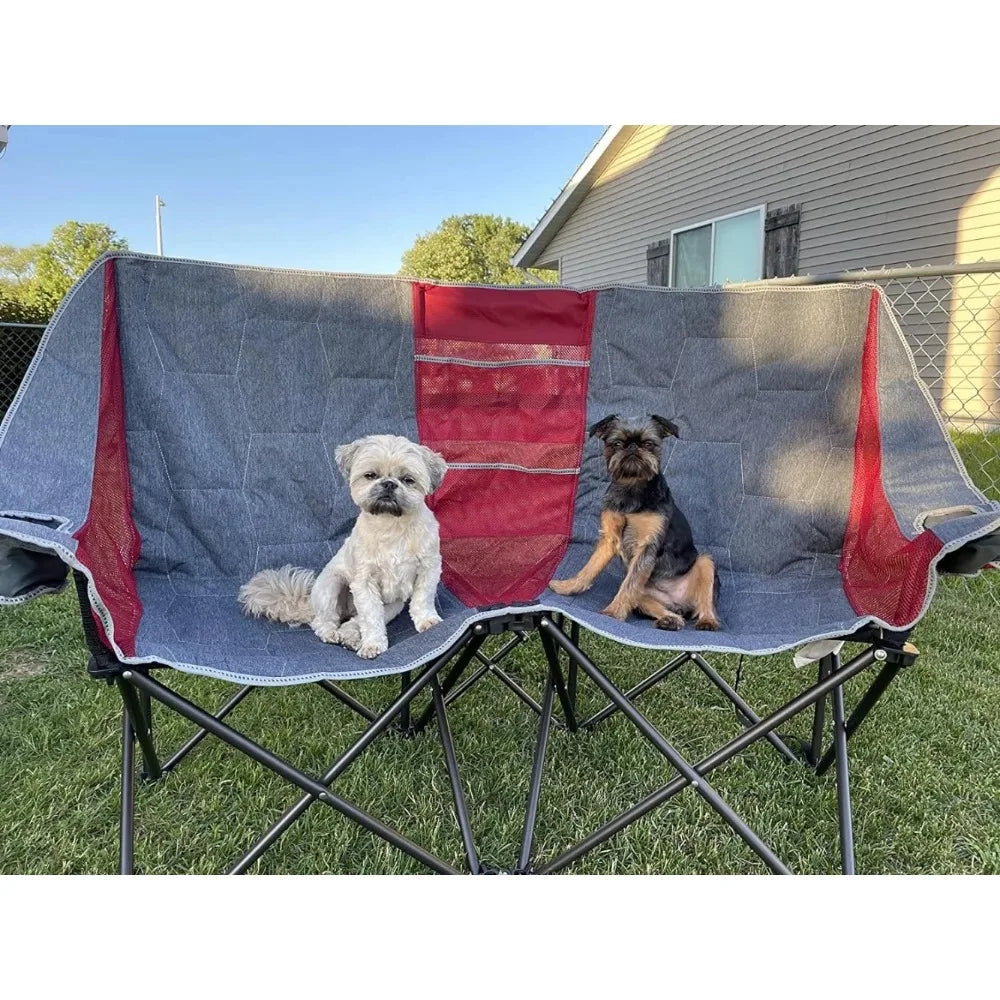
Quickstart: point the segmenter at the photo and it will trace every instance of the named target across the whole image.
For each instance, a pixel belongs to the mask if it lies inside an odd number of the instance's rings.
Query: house
[[[1000,127],[862,126],[724,126],[616,125],[608,128],[512,258],[514,266],[558,270],[560,283],[585,288],[617,282],[690,287],[799,275],[824,275],[865,268],[936,265],[1000,260]],[[897,310],[920,371],[948,420],[958,427],[1000,428],[1000,266],[989,274],[963,274],[897,284]]]
[[[682,287],[884,266],[939,264],[1000,259],[1000,127],[744,126],[610,126],[513,257],[514,266],[558,269],[561,283],[581,287],[620,282]]]

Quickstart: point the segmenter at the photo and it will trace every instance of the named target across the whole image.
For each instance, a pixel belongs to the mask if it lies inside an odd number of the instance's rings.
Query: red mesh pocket
[[[588,368],[545,365],[489,368],[417,360],[418,407],[422,443],[453,441],[509,443],[507,462],[528,465],[518,446],[522,443],[579,443],[566,438],[578,429],[580,399],[585,399]],[[478,461],[492,461],[495,449],[485,449]]]
[[[926,594],[929,566],[943,545],[929,529],[910,540],[903,535],[883,489],[878,386],[878,325],[879,293],[873,290],[862,361],[862,389],[855,443],[852,496],[840,566],[845,593],[857,614],[876,617],[891,626],[906,626],[920,614]]]
[[[551,475],[494,469],[450,469],[431,505],[440,523],[444,583],[465,602],[476,606],[512,601],[532,600],[544,589],[564,553],[571,526],[577,477],[573,475]]]
[[[430,499],[441,528],[444,583],[464,601],[473,606],[534,600],[544,588],[563,555],[569,538],[583,441],[594,295],[560,290],[453,288],[414,284],[417,418],[421,442],[442,453],[451,466],[442,486]]]
[[[106,261],[104,269],[104,295],[101,342],[101,373],[96,442],[92,479],[91,500],[86,519],[76,533],[78,561],[90,571],[94,586],[112,621],[116,643],[125,655],[134,655],[136,637],[142,612],[133,572],[140,550],[141,540],[132,518],[132,493],[125,440],[122,370],[118,333],[115,263],[113,259]],[[111,645],[101,620],[95,613],[94,620],[105,645]]]

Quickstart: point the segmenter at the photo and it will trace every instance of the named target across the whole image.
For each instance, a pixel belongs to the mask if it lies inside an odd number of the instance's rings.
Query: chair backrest
[[[107,565],[94,576],[123,608],[136,601],[126,586],[130,570],[166,580],[178,595],[229,595],[258,568],[291,563],[319,568],[345,536],[357,512],[333,460],[334,447],[368,433],[396,433],[442,450],[451,469],[432,503],[441,524],[446,583],[465,603],[478,606],[531,601],[554,573],[570,542],[592,543],[606,481],[596,441],[585,439],[585,426],[608,414],[658,413],[677,422],[681,436],[665,443],[665,472],[701,546],[714,554],[722,571],[771,578],[794,588],[819,568],[835,573],[858,497],[856,465],[862,458],[893,501],[919,509],[924,482],[956,481],[955,460],[888,310],[872,286],[760,287],[691,291],[614,287],[590,293],[551,288],[496,289],[446,286],[389,278],[278,271],[121,254],[103,259],[73,288],[47,332],[35,364],[0,433],[0,516],[29,517]],[[865,383],[874,392],[875,439],[858,436]],[[958,482],[955,505],[983,500]],[[24,472],[42,462],[46,474],[33,482]]]
[[[231,593],[257,569],[286,563],[321,568],[347,533],[357,512],[332,457],[336,446],[372,432],[416,436],[413,399],[411,293],[407,282],[126,258],[116,261],[128,449],[135,499],[132,513],[143,542],[137,569],[168,575],[178,591]]]
[[[697,545],[713,554],[720,569],[741,573],[809,578],[816,560],[837,564],[850,504],[860,384],[860,365],[872,288],[838,286],[829,288],[759,288],[687,291],[619,288],[599,293],[592,348],[588,422],[612,413],[634,415],[653,412],[673,419],[680,437],[664,441],[664,468],[668,483],[691,524]],[[597,505],[606,480],[598,442],[592,439],[586,446],[575,535],[586,540],[593,536]]]

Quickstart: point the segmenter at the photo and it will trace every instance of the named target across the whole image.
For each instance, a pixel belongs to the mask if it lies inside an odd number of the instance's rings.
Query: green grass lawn
[[[1000,573],[974,581],[943,580],[931,610],[913,635],[922,654],[914,667],[902,673],[850,746],[859,871],[874,873],[999,873],[1000,858]],[[116,690],[89,678],[75,598],[69,592],[0,613],[0,873],[99,873],[116,871],[120,706]],[[233,862],[299,794],[270,773],[209,737],[166,781],[137,787],[137,870],[147,872],[217,872]],[[552,731],[537,834],[537,858],[550,858],[672,776],[669,766],[618,716],[587,735]],[[515,864],[537,722],[501,685],[486,679],[449,710],[478,843],[484,860],[503,868]],[[803,767],[787,765],[764,743],[715,771],[710,781],[796,872],[834,872],[839,867],[834,776],[818,779]],[[464,866],[440,744],[432,730],[416,740],[382,737],[336,785],[336,790],[456,865]],[[700,873],[763,872],[765,867],[689,789],[579,862],[571,871],[590,873]],[[312,686],[256,691],[230,717],[229,722],[309,772],[321,773],[361,730],[361,722],[322,691]],[[418,872],[423,868],[326,808],[315,804],[254,869],[261,872]],[[690,759],[698,758],[739,732],[731,709],[690,664],[642,698],[641,708]],[[812,672],[795,669],[788,655],[744,660],[742,692],[762,715],[808,685]],[[585,649],[624,687],[661,663],[661,656],[586,637]],[[224,683],[174,673],[171,684],[203,705],[219,704],[233,689]],[[534,641],[519,648],[508,663],[536,693],[544,677],[542,652]],[[155,725],[165,748],[177,746],[192,727],[161,709]],[[345,685],[369,705],[390,699],[397,682],[384,680]],[[977,452],[968,465],[974,477],[995,457]],[[801,716],[783,731],[805,739],[809,720]],[[712,660],[731,681],[736,658],[718,657]],[[580,685],[585,707],[601,705],[593,689]],[[872,673],[866,671],[849,691],[848,708]]]

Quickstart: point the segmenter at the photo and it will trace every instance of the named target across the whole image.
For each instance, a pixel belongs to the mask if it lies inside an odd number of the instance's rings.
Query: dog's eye
[[[403,483],[408,486],[411,486],[415,484],[415,480],[409,476],[405,476],[402,480]]]
[[[616,450],[620,450],[624,447],[624,443],[620,441],[616,441],[611,444],[611,447]]]
[[[647,441],[642,445],[646,449],[652,451],[656,449],[656,445],[652,442]]]
[[[377,478],[377,472],[369,472],[364,474],[364,478],[368,480],[373,480]]]

